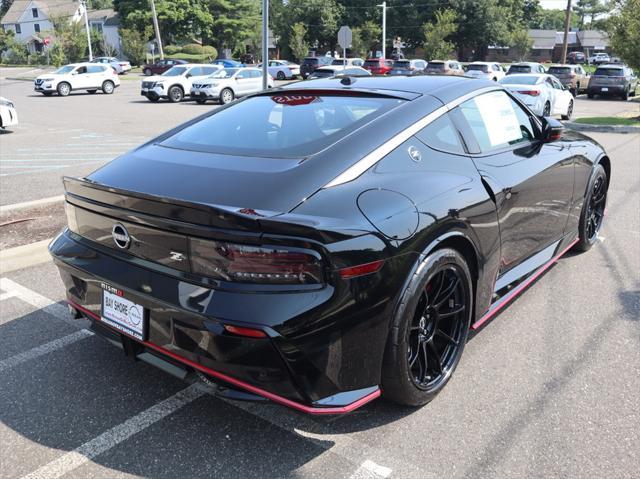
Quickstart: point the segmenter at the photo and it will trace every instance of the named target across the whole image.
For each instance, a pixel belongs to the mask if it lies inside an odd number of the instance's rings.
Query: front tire
[[[102,87],[102,92],[105,94],[111,94],[115,91],[115,86],[113,82],[109,80],[103,82]]]
[[[400,301],[388,339],[382,373],[382,388],[385,398],[402,405],[421,406],[431,401],[447,384],[459,362],[468,336],[473,308],[471,275],[464,259],[457,251],[450,249],[440,249],[429,255],[415,272]]]
[[[627,101],[629,97],[629,89],[625,89],[621,95],[621,99],[624,101]]]
[[[221,91],[220,96],[220,103],[224,105],[229,103],[233,101],[235,97],[233,92],[230,88],[226,88]]]
[[[183,100],[184,94],[184,93],[181,87],[177,86],[173,86],[169,88],[168,93],[168,98],[170,102],[174,103],[178,103]]]
[[[573,110],[573,101],[570,101],[569,105],[568,106],[566,114],[565,114],[560,117],[564,120],[570,120],[572,116]]]
[[[69,83],[65,82],[61,82],[57,87],[57,91],[59,96],[65,97],[69,95],[71,91],[71,87]]]
[[[606,172],[602,165],[598,164],[594,169],[590,179],[585,200],[582,209],[579,222],[579,239],[574,248],[579,251],[586,251],[590,249],[597,240],[599,232],[602,226],[604,218],[608,185],[608,181]]]

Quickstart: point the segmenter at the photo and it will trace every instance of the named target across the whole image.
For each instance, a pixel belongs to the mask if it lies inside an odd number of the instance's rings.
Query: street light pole
[[[159,56],[161,60],[164,59],[164,56],[160,32],[154,0],[151,0],[152,17],[156,40],[157,45],[158,43]]]
[[[566,63],[567,52],[568,48],[568,34],[570,22],[571,12],[572,0],[568,0],[565,15],[564,29],[564,33],[562,53],[561,63],[564,64]]]
[[[268,81],[269,41],[268,25],[269,23],[269,0],[262,0],[262,89],[266,90],[268,86]]]
[[[377,6],[382,7],[382,58],[386,58],[386,10],[387,8],[386,1],[383,1],[382,4],[378,4]]]
[[[88,45],[89,57],[89,61],[93,60],[91,41],[91,37],[90,32],[88,18],[88,10],[86,0],[82,0],[82,4],[84,9],[85,25],[87,37]]]

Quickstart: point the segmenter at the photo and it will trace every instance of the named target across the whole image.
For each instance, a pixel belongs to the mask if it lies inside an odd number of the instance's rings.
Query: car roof
[[[303,90],[308,89],[312,90],[371,91],[378,91],[402,97],[416,97],[422,95],[430,95],[445,103],[449,102],[463,95],[477,90],[497,85],[492,81],[453,76],[402,76],[384,77],[369,76],[352,78],[352,83],[345,85],[340,78],[330,78],[291,83],[280,87],[284,90]]]
[[[527,66],[540,65],[539,63],[535,62],[517,62],[515,63],[514,63],[510,66]]]
[[[468,64],[470,65],[474,65],[472,64],[481,65],[492,65],[500,62],[491,62],[479,61],[475,61]]]

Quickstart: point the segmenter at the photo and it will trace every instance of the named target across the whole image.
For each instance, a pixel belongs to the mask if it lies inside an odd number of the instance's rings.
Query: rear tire
[[[65,97],[69,95],[71,91],[71,87],[69,83],[65,82],[61,82],[57,87],[57,91],[59,96]]]
[[[109,80],[105,80],[107,81],[104,81],[101,88],[103,93],[108,95],[113,93],[115,89],[115,86],[113,82]]]
[[[593,99],[595,95],[592,93],[588,93],[587,96],[589,99]]]
[[[606,172],[603,166],[599,164],[595,166],[590,179],[586,196],[580,216],[579,225],[579,239],[574,248],[578,251],[588,251],[597,240],[599,232],[603,224],[608,184]]]
[[[570,101],[569,105],[568,106],[567,113],[561,116],[562,119],[565,120],[570,120],[572,116],[573,110],[573,101]]]
[[[624,101],[627,101],[629,97],[629,89],[625,89],[621,95],[621,99]]]
[[[284,72],[280,71],[278,71],[276,77],[278,80],[282,81],[286,79]]]
[[[402,405],[421,406],[431,401],[447,384],[460,360],[468,335],[473,308],[471,275],[464,259],[457,251],[450,249],[441,249],[430,254],[415,272],[401,298],[387,342],[382,372],[382,388],[385,398]]]
[[[145,68],[143,72],[145,76],[150,76],[152,75],[152,71],[148,68]]]
[[[549,117],[550,115],[551,109],[550,104],[551,103],[547,102],[544,107],[542,116],[545,117]]]

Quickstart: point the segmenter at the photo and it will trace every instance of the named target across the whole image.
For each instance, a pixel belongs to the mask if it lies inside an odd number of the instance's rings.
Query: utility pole
[[[153,23],[155,33],[156,41],[158,45],[159,56],[161,60],[164,59],[164,56],[160,32],[154,0],[150,0],[151,4]]]
[[[269,48],[269,31],[268,27],[269,23],[269,0],[262,0],[262,89],[265,90],[268,88],[268,70],[269,54],[268,56]]]
[[[382,8],[382,58],[386,58],[386,10],[387,8],[386,1],[383,1],[382,4],[378,4],[377,6]]]
[[[88,10],[86,0],[82,0],[82,4],[84,9],[85,25],[87,37],[88,45],[89,57],[89,61],[93,60],[90,31],[88,19]]]
[[[566,63],[567,52],[568,46],[568,36],[571,14],[572,0],[568,0],[566,9],[564,27],[564,35],[562,52],[561,63],[564,64]]]

